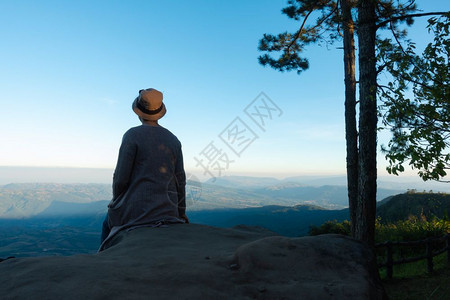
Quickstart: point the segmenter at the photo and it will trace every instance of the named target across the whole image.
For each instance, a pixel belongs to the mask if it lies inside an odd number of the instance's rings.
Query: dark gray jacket
[[[185,214],[185,189],[186,179],[183,164],[183,159],[180,140],[168,130],[159,126],[142,125],[130,129],[124,134],[113,179],[113,198],[108,206],[108,217],[110,227],[127,227],[164,222],[185,222],[179,216]]]

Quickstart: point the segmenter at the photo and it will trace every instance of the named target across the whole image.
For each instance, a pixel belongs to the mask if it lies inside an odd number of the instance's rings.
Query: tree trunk
[[[353,237],[355,237],[356,214],[358,191],[358,147],[357,140],[358,136],[356,118],[356,91],[355,68],[355,56],[354,33],[354,24],[351,12],[351,5],[350,0],[343,0],[341,3],[342,7],[343,25],[343,34],[345,80],[345,113],[346,147],[347,159],[346,157],[347,169],[347,182],[349,205],[349,209],[351,224],[351,232]]]
[[[377,178],[376,159],[377,137],[377,112],[376,89],[376,65],[375,48],[376,28],[375,24],[376,18],[375,10],[376,0],[360,0],[358,10],[358,20],[359,76],[360,115],[359,116],[359,169],[357,219],[355,230],[355,237],[366,242],[370,245],[374,245],[376,206],[376,182]]]

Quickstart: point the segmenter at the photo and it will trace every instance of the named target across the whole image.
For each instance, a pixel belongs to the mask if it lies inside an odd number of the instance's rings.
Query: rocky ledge
[[[94,255],[78,255],[63,257],[15,258],[0,262],[0,294],[2,299],[384,299],[385,295],[377,274],[374,256],[370,249],[358,241],[339,235],[326,235],[311,237],[290,238],[279,236],[263,228],[239,226],[229,229],[218,228],[195,224],[180,224],[162,228],[141,228],[119,234],[107,245],[107,249]]]

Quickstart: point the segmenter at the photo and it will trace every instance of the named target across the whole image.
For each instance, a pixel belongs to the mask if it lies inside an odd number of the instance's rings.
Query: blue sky
[[[285,0],[225,1],[0,1],[0,35],[2,39],[0,50],[0,136],[2,140],[0,151],[0,166],[41,166],[114,168],[122,135],[129,128],[140,124],[130,107],[139,89],[151,87],[162,90],[168,113],[159,123],[177,135],[183,145],[186,171],[200,175],[204,171],[197,163],[211,144],[232,162],[225,168],[223,161],[221,175],[244,174],[278,177],[309,174],[345,174],[345,158],[342,51],[338,44],[328,47],[311,46],[304,54],[310,59],[310,69],[301,74],[280,72],[259,66],[257,44],[263,34],[295,30],[298,25],[279,12],[286,4]],[[257,137],[237,156],[219,135],[233,127],[236,117]],[[260,128],[244,111],[262,92],[280,109]],[[444,0],[424,1],[416,1],[425,11],[450,9],[450,3]],[[423,42],[428,39],[422,20],[410,30],[411,37]],[[380,155],[378,159],[380,176],[384,174],[385,159]],[[379,143],[387,143],[388,134],[380,132]]]

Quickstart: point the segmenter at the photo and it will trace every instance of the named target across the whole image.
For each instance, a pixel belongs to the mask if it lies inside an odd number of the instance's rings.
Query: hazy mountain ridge
[[[283,179],[279,179],[272,177],[263,177],[241,176],[229,175],[231,176],[223,176],[207,180],[206,183],[227,187],[240,188],[257,188],[270,187],[294,185],[299,186],[311,186],[334,185],[346,185],[346,176],[301,176],[287,177]]]
[[[111,199],[111,186],[106,184],[70,184],[48,183],[22,183],[18,184],[8,184],[0,187],[0,218],[24,218],[37,215],[43,211],[56,201],[60,202],[87,203],[102,200]]]
[[[189,181],[187,187],[187,198],[188,210],[193,211],[212,209],[258,207],[270,205],[294,206],[299,205],[315,205],[330,209],[342,209],[348,207],[347,192],[345,185],[333,185],[309,186],[300,182],[296,182],[291,178],[283,180],[268,177],[264,178],[236,176],[218,177],[215,182],[209,181],[202,183]],[[24,218],[37,215],[45,210],[54,202],[86,203],[111,199],[111,184],[71,184],[49,183],[21,183],[19,184],[8,184],[0,187],[0,218]],[[390,190],[378,188],[378,198],[382,199],[388,196],[402,192],[404,190]]]
[[[201,198],[194,201],[190,209],[195,210],[232,207],[237,208],[254,207],[258,207],[270,205],[283,205],[287,206],[304,205],[314,205],[329,209],[343,209],[348,207],[348,197],[346,186],[325,185],[319,186],[309,186],[299,183],[288,181],[274,185],[258,187],[253,184],[246,186],[241,183],[238,188],[230,188],[231,181],[226,181],[222,187],[222,181],[214,183],[207,183],[203,184]],[[405,190],[395,190],[379,188],[377,197],[380,200],[391,195],[403,192]]]
[[[305,175],[299,176],[287,177],[283,179],[279,179],[272,177],[262,177],[262,181],[257,180],[261,177],[241,176],[224,176],[209,180],[205,183],[223,186],[245,188],[257,188],[273,186],[294,184],[301,186],[317,187],[326,185],[337,186],[347,186],[347,179],[346,175],[312,176]],[[396,176],[390,175],[388,176],[379,176],[377,182],[378,188],[394,190],[400,190],[405,191],[413,189],[420,191],[428,191],[432,190],[438,192],[450,193],[450,184],[433,181],[427,181],[425,182],[417,176]]]
[[[348,206],[347,189],[345,186],[336,186],[326,185],[318,187],[310,186],[306,186],[298,184],[294,184],[284,184],[273,187],[263,188],[260,192],[273,197],[297,199],[305,204],[315,205],[329,209],[342,209]],[[380,191],[384,197],[385,191]],[[395,191],[390,191],[387,193],[392,193]]]

